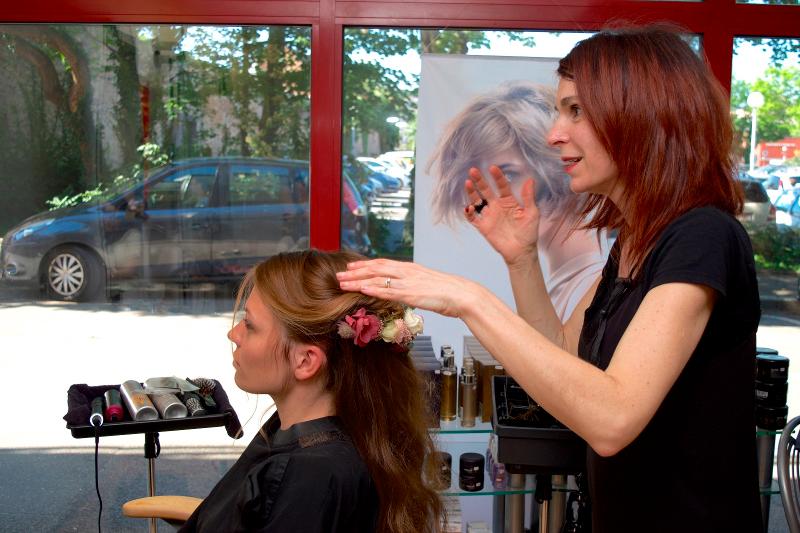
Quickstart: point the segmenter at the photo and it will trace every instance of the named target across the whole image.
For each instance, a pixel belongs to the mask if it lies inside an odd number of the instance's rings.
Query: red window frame
[[[599,29],[609,20],[627,20],[639,22],[672,21],[702,36],[704,49],[712,69],[725,87],[730,87],[733,38],[737,36],[752,36],[800,38],[800,6],[738,4],[733,0],[707,0],[703,2],[644,1],[550,0],[406,0],[402,2],[383,0],[99,0],[29,0],[3,6],[0,23],[131,23],[272,24],[307,25],[312,28],[311,128],[311,217],[310,238],[312,247],[330,250],[339,248],[340,237],[340,205],[342,78],[342,44],[344,27],[459,27],[463,28],[591,31]]]

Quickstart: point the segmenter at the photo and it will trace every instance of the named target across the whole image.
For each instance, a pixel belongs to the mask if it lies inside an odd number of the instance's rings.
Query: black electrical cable
[[[102,506],[103,508],[102,500],[99,488],[99,470],[98,466],[99,446],[99,425],[95,425],[95,455],[94,459],[95,477],[95,481],[96,491],[99,503],[98,520],[98,533],[101,533],[101,526]]]

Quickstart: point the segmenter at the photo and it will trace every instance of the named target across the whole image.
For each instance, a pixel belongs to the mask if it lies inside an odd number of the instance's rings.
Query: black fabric
[[[89,425],[89,419],[91,412],[91,403],[94,398],[101,396],[109,389],[120,390],[120,385],[110,385],[90,386],[86,384],[72,384],[67,391],[67,413],[63,416],[68,428]],[[208,409],[210,413],[229,413],[225,425],[226,431],[230,437],[237,439],[241,437],[242,433],[241,425],[237,415],[230,402],[225,391],[218,381],[214,380],[215,384],[212,397],[217,407]],[[131,421],[130,415],[125,407],[122,412],[126,420]]]
[[[204,500],[180,531],[185,532],[295,532],[299,533],[372,532],[376,529],[378,510],[377,493],[366,466],[350,440],[343,431],[336,416],[296,424],[286,430],[280,430],[280,421],[275,414],[262,428],[263,433],[257,434],[237,461]]]
[[[718,295],[709,322],[694,353],[648,425],[632,443],[612,457],[601,457],[587,447],[587,466],[592,504],[593,533],[618,532],[750,532],[762,530],[758,492],[754,411],[754,367],[756,332],[761,315],[752,248],[745,230],[734,218],[714,208],[695,208],[677,219],[665,229],[635,280],[618,279],[616,253],[611,253],[593,302],[586,312],[578,354],[602,369],[607,368],[619,341],[649,289],[676,281],[713,287]]]

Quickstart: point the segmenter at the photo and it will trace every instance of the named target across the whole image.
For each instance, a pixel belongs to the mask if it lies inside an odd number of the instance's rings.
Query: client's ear
[[[293,354],[293,370],[295,379],[302,381],[311,379],[318,375],[327,362],[327,357],[324,351],[317,346],[309,344],[301,344],[294,347]]]

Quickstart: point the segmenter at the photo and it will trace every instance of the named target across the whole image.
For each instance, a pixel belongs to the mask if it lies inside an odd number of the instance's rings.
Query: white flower
[[[395,338],[397,334],[399,327],[395,320],[388,320],[383,323],[383,326],[380,333],[382,338],[385,342],[391,343],[395,341]]]
[[[423,332],[423,317],[415,313],[412,308],[406,308],[403,319],[405,323],[412,335],[416,335]]]

